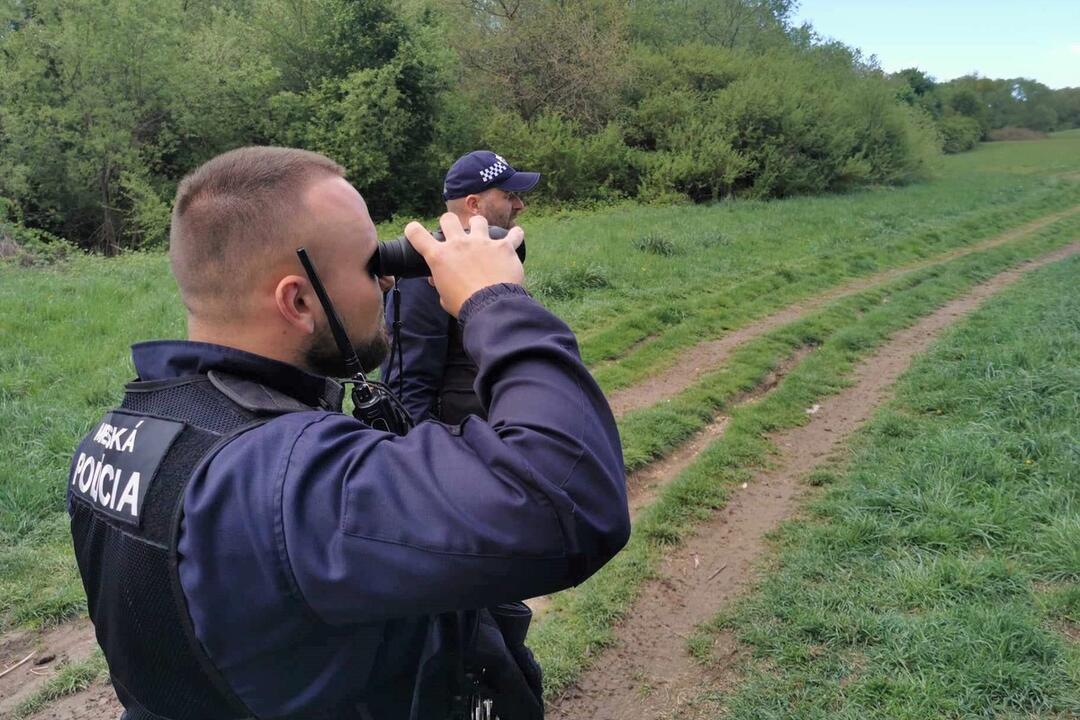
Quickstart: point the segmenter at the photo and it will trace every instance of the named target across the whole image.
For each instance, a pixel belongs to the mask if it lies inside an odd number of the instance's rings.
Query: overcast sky
[[[1080,87],[1080,0],[980,0],[802,0],[794,18],[795,24],[810,22],[819,34],[861,49],[865,56],[876,55],[882,68],[890,73],[914,65],[943,82],[973,72],[993,78],[1030,77],[1053,88]]]

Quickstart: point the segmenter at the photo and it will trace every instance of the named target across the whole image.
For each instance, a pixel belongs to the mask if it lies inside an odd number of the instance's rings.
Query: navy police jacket
[[[465,353],[459,327],[456,322],[441,306],[438,293],[424,277],[399,279],[395,292],[399,293],[400,309],[392,301],[386,304],[386,321],[389,329],[401,317],[400,331],[394,342],[394,352],[382,366],[382,377],[399,397],[415,422],[431,419],[442,419],[459,423],[467,413],[484,417],[484,408],[475,396],[474,387],[477,369],[471,358]]]
[[[358,686],[400,688],[403,716],[430,616],[546,594],[582,582],[611,558],[628,540],[629,524],[620,440],[606,400],[581,360],[570,329],[515,285],[487,287],[468,300],[461,313],[464,343],[478,367],[476,391],[489,411],[488,423],[471,416],[458,427],[425,421],[403,438],[371,429],[335,408],[289,413],[232,438],[202,463],[187,488],[179,543],[179,575],[196,636],[235,693],[259,716],[279,716],[301,711],[327,698],[355,693]],[[217,345],[164,340],[134,346],[135,367],[141,380],[166,379],[216,370],[253,379],[316,407],[325,407],[326,380],[286,364]],[[288,598],[299,597],[325,630],[315,638]]]

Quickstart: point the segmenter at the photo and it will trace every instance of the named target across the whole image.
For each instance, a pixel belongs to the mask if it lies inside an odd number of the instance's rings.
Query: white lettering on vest
[[[126,503],[130,506],[129,514],[133,517],[138,517],[137,512],[137,502],[141,478],[139,472],[133,472],[130,477],[115,508],[116,511],[122,512]]]
[[[106,465],[100,474],[94,487],[91,494],[100,504],[108,506],[111,498],[104,493],[104,488],[107,477],[115,483],[119,481],[121,471],[115,468],[111,465]]]

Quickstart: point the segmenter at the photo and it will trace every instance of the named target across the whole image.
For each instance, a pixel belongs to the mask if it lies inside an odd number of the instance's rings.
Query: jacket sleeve
[[[432,417],[443,377],[448,344],[448,324],[453,320],[441,307],[437,291],[429,285],[426,278],[410,278],[399,281],[401,326],[400,331],[401,367],[395,354],[391,355],[382,367],[382,378],[400,398],[416,423]],[[393,339],[393,324],[398,316],[391,292],[387,294],[386,311],[387,328]]]
[[[570,329],[515,286],[495,286],[475,295],[463,310],[465,343],[479,366],[477,388],[491,409],[489,424],[472,417],[457,428],[426,421],[402,438],[376,431],[338,413],[301,413],[281,418],[236,439],[214,462],[253,468],[243,455],[275,446],[283,459],[267,473],[280,479],[280,505],[269,509],[280,518],[279,554],[300,595],[318,616],[331,623],[361,622],[479,607],[549,593],[584,581],[628,541],[629,521],[620,443],[614,420],[602,393],[583,365]]]

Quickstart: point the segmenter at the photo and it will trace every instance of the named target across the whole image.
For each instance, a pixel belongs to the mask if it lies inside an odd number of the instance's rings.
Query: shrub
[[[15,223],[4,222],[0,218],[0,262],[14,262],[24,267],[48,265],[64,260],[77,249],[74,245],[45,231],[24,227]]]
[[[556,114],[543,115],[529,123],[512,113],[504,112],[493,114],[482,134],[483,145],[506,155],[514,166],[542,173],[543,180],[530,197],[542,200],[609,200],[632,195],[638,183],[640,161],[636,153],[623,142],[621,128],[613,122],[594,133],[584,133],[579,123]]]
[[[951,154],[968,151],[975,147],[980,139],[982,131],[978,121],[970,117],[959,115],[954,115],[941,118],[936,124],[941,135],[943,152]]]

